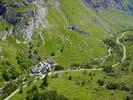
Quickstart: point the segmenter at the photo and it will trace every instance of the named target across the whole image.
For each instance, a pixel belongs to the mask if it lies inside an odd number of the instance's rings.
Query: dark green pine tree
[[[48,87],[48,74],[45,75],[47,76],[45,76],[41,85],[42,88]]]

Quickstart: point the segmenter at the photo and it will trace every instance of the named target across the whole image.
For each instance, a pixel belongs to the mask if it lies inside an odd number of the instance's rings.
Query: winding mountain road
[[[122,33],[120,37],[117,37],[116,41],[119,45],[123,47],[123,56],[121,60],[122,63],[126,58],[126,46],[120,42],[120,39],[124,38],[122,37],[128,32],[126,31]],[[112,65],[113,68],[120,64],[120,62],[115,63],[117,64]]]
[[[117,37],[117,41],[116,39],[117,43],[123,47],[123,57],[121,61],[123,62],[126,58],[126,46],[120,42],[120,39],[124,38],[122,37],[127,33],[125,32],[124,31],[122,35],[121,33],[121,35],[118,39]]]

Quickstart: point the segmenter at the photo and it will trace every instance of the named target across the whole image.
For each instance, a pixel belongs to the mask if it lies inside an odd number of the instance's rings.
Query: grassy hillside
[[[133,21],[133,20],[132,16],[128,15],[111,8],[103,10],[99,10],[98,12],[93,9],[90,9],[85,6],[81,1],[82,0],[73,0],[71,1],[61,0],[59,6],[57,6],[54,0],[49,0],[47,6],[48,10],[47,21],[47,25],[46,27],[42,32],[44,39],[45,44],[42,44],[42,40],[40,38],[39,33],[38,35],[39,30],[34,34],[33,39],[33,44],[39,44],[41,45],[35,48],[39,51],[39,52],[43,60],[49,59],[53,59],[58,63],[64,66],[64,67],[68,67],[73,63],[85,63],[95,58],[107,55],[107,50],[104,46],[100,41],[101,40],[105,39],[111,36],[111,34],[115,34],[116,32],[121,30],[130,28],[133,26],[131,22]],[[1,40],[1,46],[3,50],[4,59],[6,59],[16,67],[18,67],[16,59],[16,51],[19,51],[19,49],[22,49],[23,45],[15,43],[15,38],[19,38],[20,39],[17,35],[17,37],[11,36],[11,37],[4,41]],[[84,31],[90,33],[87,35],[83,35],[78,32],[67,29],[69,25],[77,26],[81,27],[79,28]],[[54,57],[50,55],[54,53]]]
[[[43,61],[48,59],[53,60],[66,69],[70,68],[72,64],[76,63],[77,64],[84,64],[92,62],[95,58],[99,58],[108,55],[108,48],[105,48],[105,44],[101,41],[103,40],[110,39],[115,42],[116,38],[120,36],[120,34],[116,34],[120,31],[131,29],[133,29],[133,16],[125,13],[113,8],[110,8],[97,10],[89,8],[80,0],[60,0],[60,2],[57,0],[48,0],[46,5],[48,13],[46,17],[46,27],[42,30],[43,29],[38,29],[35,31],[31,41],[26,44],[21,44],[23,43],[17,44],[16,42],[17,40],[24,41],[21,35],[16,35],[13,33],[5,40],[0,39],[0,49],[2,50],[0,53],[0,87],[4,86],[6,80],[3,77],[3,73],[7,73],[14,72],[6,76],[7,79],[8,77],[10,82],[10,77],[13,81],[18,75],[22,79],[28,76],[29,67],[37,64],[41,60]],[[114,100],[118,100],[118,98],[121,100],[129,94],[126,92],[122,92],[119,90],[111,91],[103,87],[99,87],[97,84],[97,80],[102,78],[106,76],[106,73],[99,71],[101,72],[95,72],[96,76],[92,76],[92,80],[86,76],[89,74],[82,76],[82,72],[76,73],[64,74],[59,76],[59,78],[49,78],[49,85],[48,90],[53,89],[62,94],[70,98],[70,99],[77,98],[80,100],[97,99],[95,98],[96,94],[99,98],[98,100],[103,100],[107,98],[113,98]],[[123,77],[129,77],[125,82],[132,80],[131,76],[132,72],[125,76],[123,75],[120,79],[109,76],[106,77],[105,81],[107,82],[111,80],[112,82],[118,79],[116,82],[122,81]],[[0,16],[0,30],[1,32],[6,30],[6,28],[10,29],[14,26],[2,20]],[[86,85],[88,86],[75,85],[75,82],[81,74],[82,82],[85,78],[85,81],[90,80],[91,82]],[[15,8],[16,12],[23,12],[33,8],[31,7],[35,6],[30,4],[30,5],[26,5],[16,9]],[[128,42],[122,41],[126,46],[129,55],[131,55],[131,59],[133,57],[132,52],[132,42]],[[116,61],[114,60],[117,55],[113,51],[114,55],[107,59],[106,63],[112,64]],[[21,99],[24,97],[27,91],[33,85],[29,85],[31,86],[25,90],[23,94],[17,94],[13,99],[13,100],[17,97]],[[78,31],[76,30],[68,29],[69,26],[78,27]],[[71,81],[66,78],[71,75],[73,77]],[[129,68],[132,69],[133,62],[131,62]],[[123,5],[127,6],[129,2],[128,3],[124,2]],[[82,34],[79,30],[84,32],[89,34]],[[39,85],[43,81],[39,81],[39,82],[35,84]],[[121,52],[123,48],[119,46]],[[97,68],[104,67],[98,65]],[[17,73],[17,76],[14,76],[14,73]],[[111,96],[112,92],[114,93],[113,97]],[[9,3],[9,1],[7,0],[4,2]],[[117,67],[121,68],[122,64]],[[116,68],[116,72],[120,70]],[[129,82],[130,86],[133,84]],[[129,34],[133,34],[130,31]],[[129,36],[126,35],[125,38]],[[91,67],[95,68],[96,66]]]
[[[67,97],[71,100],[94,100],[92,99],[99,100],[106,100],[106,99],[110,100],[114,99],[115,100],[127,100],[128,97],[130,99],[128,100],[132,100],[132,85],[133,77],[132,79],[133,71],[133,65],[132,61],[129,60],[132,59],[132,40],[130,37],[132,36],[132,32],[126,32],[126,33],[122,39],[121,38],[121,42],[126,46],[127,53],[127,57],[126,60],[119,65],[120,66],[115,67],[111,73],[109,73],[102,71],[84,71],[70,72],[66,72],[52,75],[48,77],[48,86],[43,89],[41,86],[41,85],[43,82],[43,80],[38,80],[35,82],[32,83],[34,84],[29,83],[27,87],[22,88],[23,93],[17,92],[16,95],[11,98],[11,100],[22,99],[26,98],[28,95],[29,94],[28,91],[32,89],[33,86],[37,86],[38,89],[40,93],[43,93],[45,91],[52,90],[56,90],[58,93]],[[130,64],[127,66],[125,65]]]

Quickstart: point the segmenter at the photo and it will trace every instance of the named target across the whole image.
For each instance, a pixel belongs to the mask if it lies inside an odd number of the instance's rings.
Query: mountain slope
[[[4,73],[7,68],[9,73],[11,66],[16,67],[16,72],[20,74],[27,73],[28,68],[38,63],[38,61],[50,59],[55,61],[67,69],[74,63],[82,64],[83,63],[88,63],[92,61],[96,58],[102,57],[108,55],[108,50],[105,46],[101,40],[106,40],[104,39],[110,38],[114,35],[115,36],[119,31],[131,29],[133,28],[133,24],[130,22],[133,22],[133,16],[128,13],[112,7],[97,9],[86,6],[82,0],[38,0],[22,0],[12,1],[8,0],[4,1],[1,0],[0,5],[0,35],[1,37],[0,44],[1,42],[0,49],[1,58],[0,63],[0,74]],[[131,0],[123,3],[124,6],[132,9]],[[2,82],[5,81],[1,75]],[[15,7],[19,5],[21,7]],[[8,8],[9,12],[6,10]],[[96,67],[101,67],[100,65]]]

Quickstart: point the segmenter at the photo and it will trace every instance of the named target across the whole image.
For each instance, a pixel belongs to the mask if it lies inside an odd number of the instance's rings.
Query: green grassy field
[[[97,83],[98,79],[103,79],[107,82],[120,82],[125,78],[118,76],[120,77],[114,78],[116,77],[106,75],[106,73],[99,71],[90,72],[86,71],[87,72],[82,71],[84,72],[71,72],[62,74],[58,74],[58,77],[56,78],[54,78],[54,76],[49,77],[48,84],[49,84],[47,88],[43,89],[43,91],[40,87],[39,90],[42,92],[48,90],[55,90],[60,94],[67,96],[70,100],[78,99],[79,100],[106,100],[106,99],[110,100],[114,99],[115,100],[123,100],[128,94],[127,92],[116,90],[109,90],[104,86],[100,87]],[[37,85],[39,88],[42,81],[38,81],[35,83],[30,85],[23,89],[23,93],[21,94],[17,93],[16,95],[11,98],[11,100],[15,100],[18,99],[20,100],[25,98],[27,94],[27,90],[29,90],[32,86],[33,85]],[[131,84],[133,83],[129,83],[127,80],[123,80],[127,83],[125,84]],[[73,79],[69,80],[68,79],[70,75],[72,78]],[[129,80],[133,80],[130,76],[131,79]],[[126,77],[125,75],[124,77]],[[84,85],[83,83],[84,81]]]

